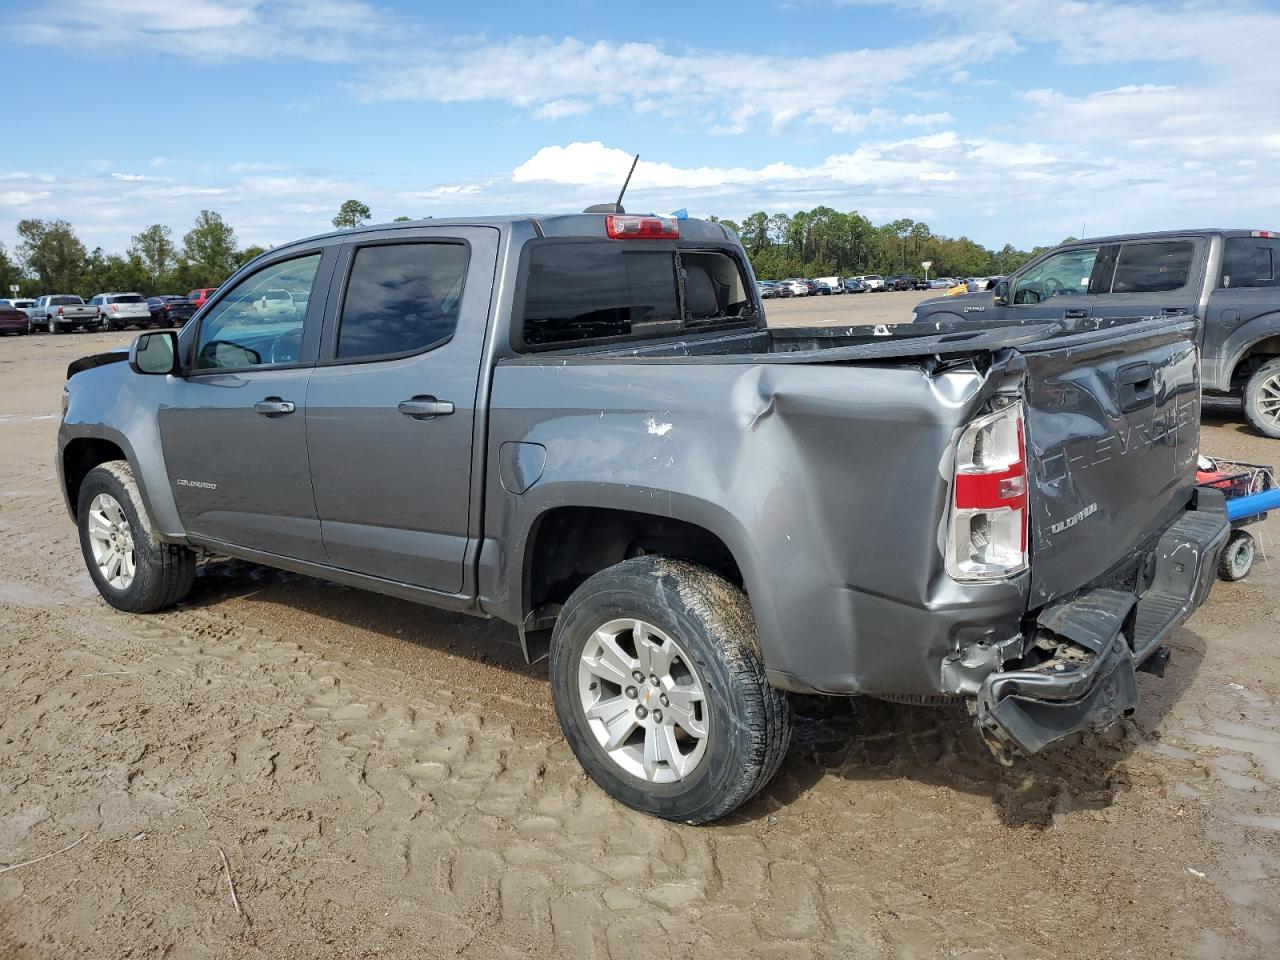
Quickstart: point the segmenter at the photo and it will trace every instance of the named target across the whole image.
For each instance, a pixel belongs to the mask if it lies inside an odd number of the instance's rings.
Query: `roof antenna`
[[[583,213],[625,214],[625,210],[622,206],[622,200],[639,160],[639,154],[636,154],[615,203],[597,204],[587,207]]]

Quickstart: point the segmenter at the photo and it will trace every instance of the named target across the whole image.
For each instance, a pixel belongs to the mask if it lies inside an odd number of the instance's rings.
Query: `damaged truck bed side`
[[[769,330],[741,245],[719,224],[611,215],[418,223],[345,232],[281,248],[242,270],[172,343],[172,364],[145,360],[167,332],[140,336],[128,365],[98,356],[72,366],[58,458],[91,573],[107,601],[139,612],[176,601],[182,591],[113,586],[90,529],[96,496],[129,497],[128,486],[97,475],[121,461],[139,490],[129,535],[144,562],[153,543],[172,566],[201,548],[515,623],[530,661],[548,657],[554,701],[568,742],[591,776],[620,801],[664,817],[700,823],[723,815],[762,788],[782,760],[790,732],[786,691],[868,695],[911,702],[969,701],[980,735],[1003,762],[1129,715],[1137,701],[1136,670],[1163,668],[1166,638],[1206,598],[1229,527],[1221,495],[1195,488],[1200,396],[1194,319],[911,324],[873,329]],[[416,244],[467,245],[466,273],[433,289],[430,315],[453,312],[448,341],[344,365],[341,335],[364,250]],[[283,380],[254,382],[264,371],[245,356],[273,357],[279,342],[251,344],[261,325],[232,335],[217,305],[272,266],[309,253],[322,267]],[[251,407],[269,387],[268,404],[222,438],[262,446],[264,463],[284,455],[281,404],[300,417],[304,467],[287,466],[315,492],[293,499],[287,517],[255,500],[271,468],[248,477],[194,456],[191,425],[209,430],[240,393]],[[415,460],[386,446],[406,442],[427,453]],[[360,481],[342,479],[342,463],[355,458]]]

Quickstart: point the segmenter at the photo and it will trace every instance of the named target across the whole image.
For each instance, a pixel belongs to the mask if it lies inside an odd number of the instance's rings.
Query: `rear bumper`
[[[1082,731],[1105,729],[1137,709],[1136,672],[1207,597],[1214,582],[1217,562],[1230,531],[1224,499],[1218,491],[1197,491],[1196,504],[1162,533],[1154,550],[1144,589],[1107,586],[1086,589],[1069,599],[1045,608],[1036,620],[1044,635],[1060,643],[1050,658],[1032,668],[988,674],[978,691],[975,720],[980,735],[1002,760],[1017,753],[1032,754]]]

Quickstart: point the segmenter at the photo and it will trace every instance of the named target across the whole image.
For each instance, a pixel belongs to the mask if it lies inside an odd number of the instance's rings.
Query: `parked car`
[[[218,288],[198,288],[190,291],[187,295],[187,298],[194,303],[197,309],[203,306],[208,299],[215,293]]]
[[[153,324],[166,326],[179,327],[186,323],[194,314],[197,308],[194,302],[185,297],[174,295],[158,295],[148,299],[147,304]]]
[[[757,281],[757,289],[761,299],[771,299],[776,297],[773,281]]]
[[[810,281],[814,293],[818,295],[833,295],[833,289],[823,280]]]
[[[929,290],[929,282],[923,278],[914,278],[913,281],[912,289],[918,291]]]
[[[774,298],[789,298],[794,296],[794,292],[790,284],[786,281],[770,281],[772,288]]]
[[[846,278],[841,285],[844,293],[855,294],[868,292],[871,288],[864,281],[856,278]]]
[[[818,283],[826,284],[832,294],[843,294],[845,291],[841,279],[837,276],[830,276],[826,277],[815,278]]]
[[[882,275],[866,275],[857,278],[867,285],[870,292],[877,292],[883,289],[885,281]]]
[[[20,310],[26,315],[30,317],[35,304],[35,300],[30,298],[7,298],[0,301],[0,303],[6,304]]]
[[[30,313],[33,327],[42,327],[51,333],[63,333],[72,330],[96,326],[99,322],[99,314],[97,306],[87,305],[78,295],[59,294],[57,295],[44,295],[36,299]]]
[[[102,329],[113,331],[135,326],[141,329],[152,326],[153,320],[147,299],[136,293],[100,293],[90,299],[89,304],[97,308]]]
[[[11,333],[19,335],[23,335],[33,332],[30,317],[22,310],[13,305],[10,300],[0,300],[0,335]]]
[[[1169,635],[1207,597],[1229,529],[1222,492],[1196,488],[1200,396],[1194,318],[1126,320],[1101,328],[993,324],[977,339],[940,331],[842,332],[768,328],[739,242],[707,221],[610,215],[424,221],[393,232],[361,227],[278,247],[239,270],[184,330],[143,332],[130,347],[70,364],[55,463],[91,578],[107,604],[136,614],[172,606],[191,589],[199,549],[516,624],[528,660],[548,659],[553,700],[569,746],[589,774],[619,802],[674,821],[705,822],[727,814],[765,786],[786,755],[791,728],[787,692],[968,701],[980,737],[1003,761],[1114,723],[1137,708],[1136,669],[1163,667]],[[315,285],[325,306],[265,326],[253,306],[266,290],[310,291]],[[708,469],[707,450],[735,470]],[[875,404],[834,402],[836,397],[876,397]]]
[[[780,282],[789,286],[793,296],[810,296],[812,292],[809,281],[802,278],[790,278]]]
[[[936,277],[927,282],[927,289],[941,289],[945,290],[955,286],[956,281],[954,279],[945,277]]]

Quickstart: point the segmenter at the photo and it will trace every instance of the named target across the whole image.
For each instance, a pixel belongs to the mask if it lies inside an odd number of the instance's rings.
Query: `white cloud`
[[[62,47],[91,48],[100,53],[137,55],[139,49],[211,60],[263,60],[300,59],[327,62],[347,61],[367,53],[369,37],[405,36],[406,27],[370,4],[355,0],[128,0],[70,0],[59,5],[49,4],[11,25],[18,40]]]
[[[755,129],[761,119],[773,131],[801,123],[842,133],[858,133],[873,125],[888,126],[897,119],[885,110],[860,111],[862,107],[885,100],[908,80],[950,70],[961,64],[981,63],[1013,51],[1014,43],[1001,31],[974,31],[966,34],[886,48],[867,48],[807,57],[788,57],[709,50],[675,51],[653,43],[519,37],[499,42],[458,45],[401,54],[396,63],[359,87],[360,96],[369,101],[425,101],[445,103],[501,101],[548,120],[598,107],[659,114],[709,125],[714,132],[737,133]],[[915,124],[932,125],[943,115],[912,115]]]

